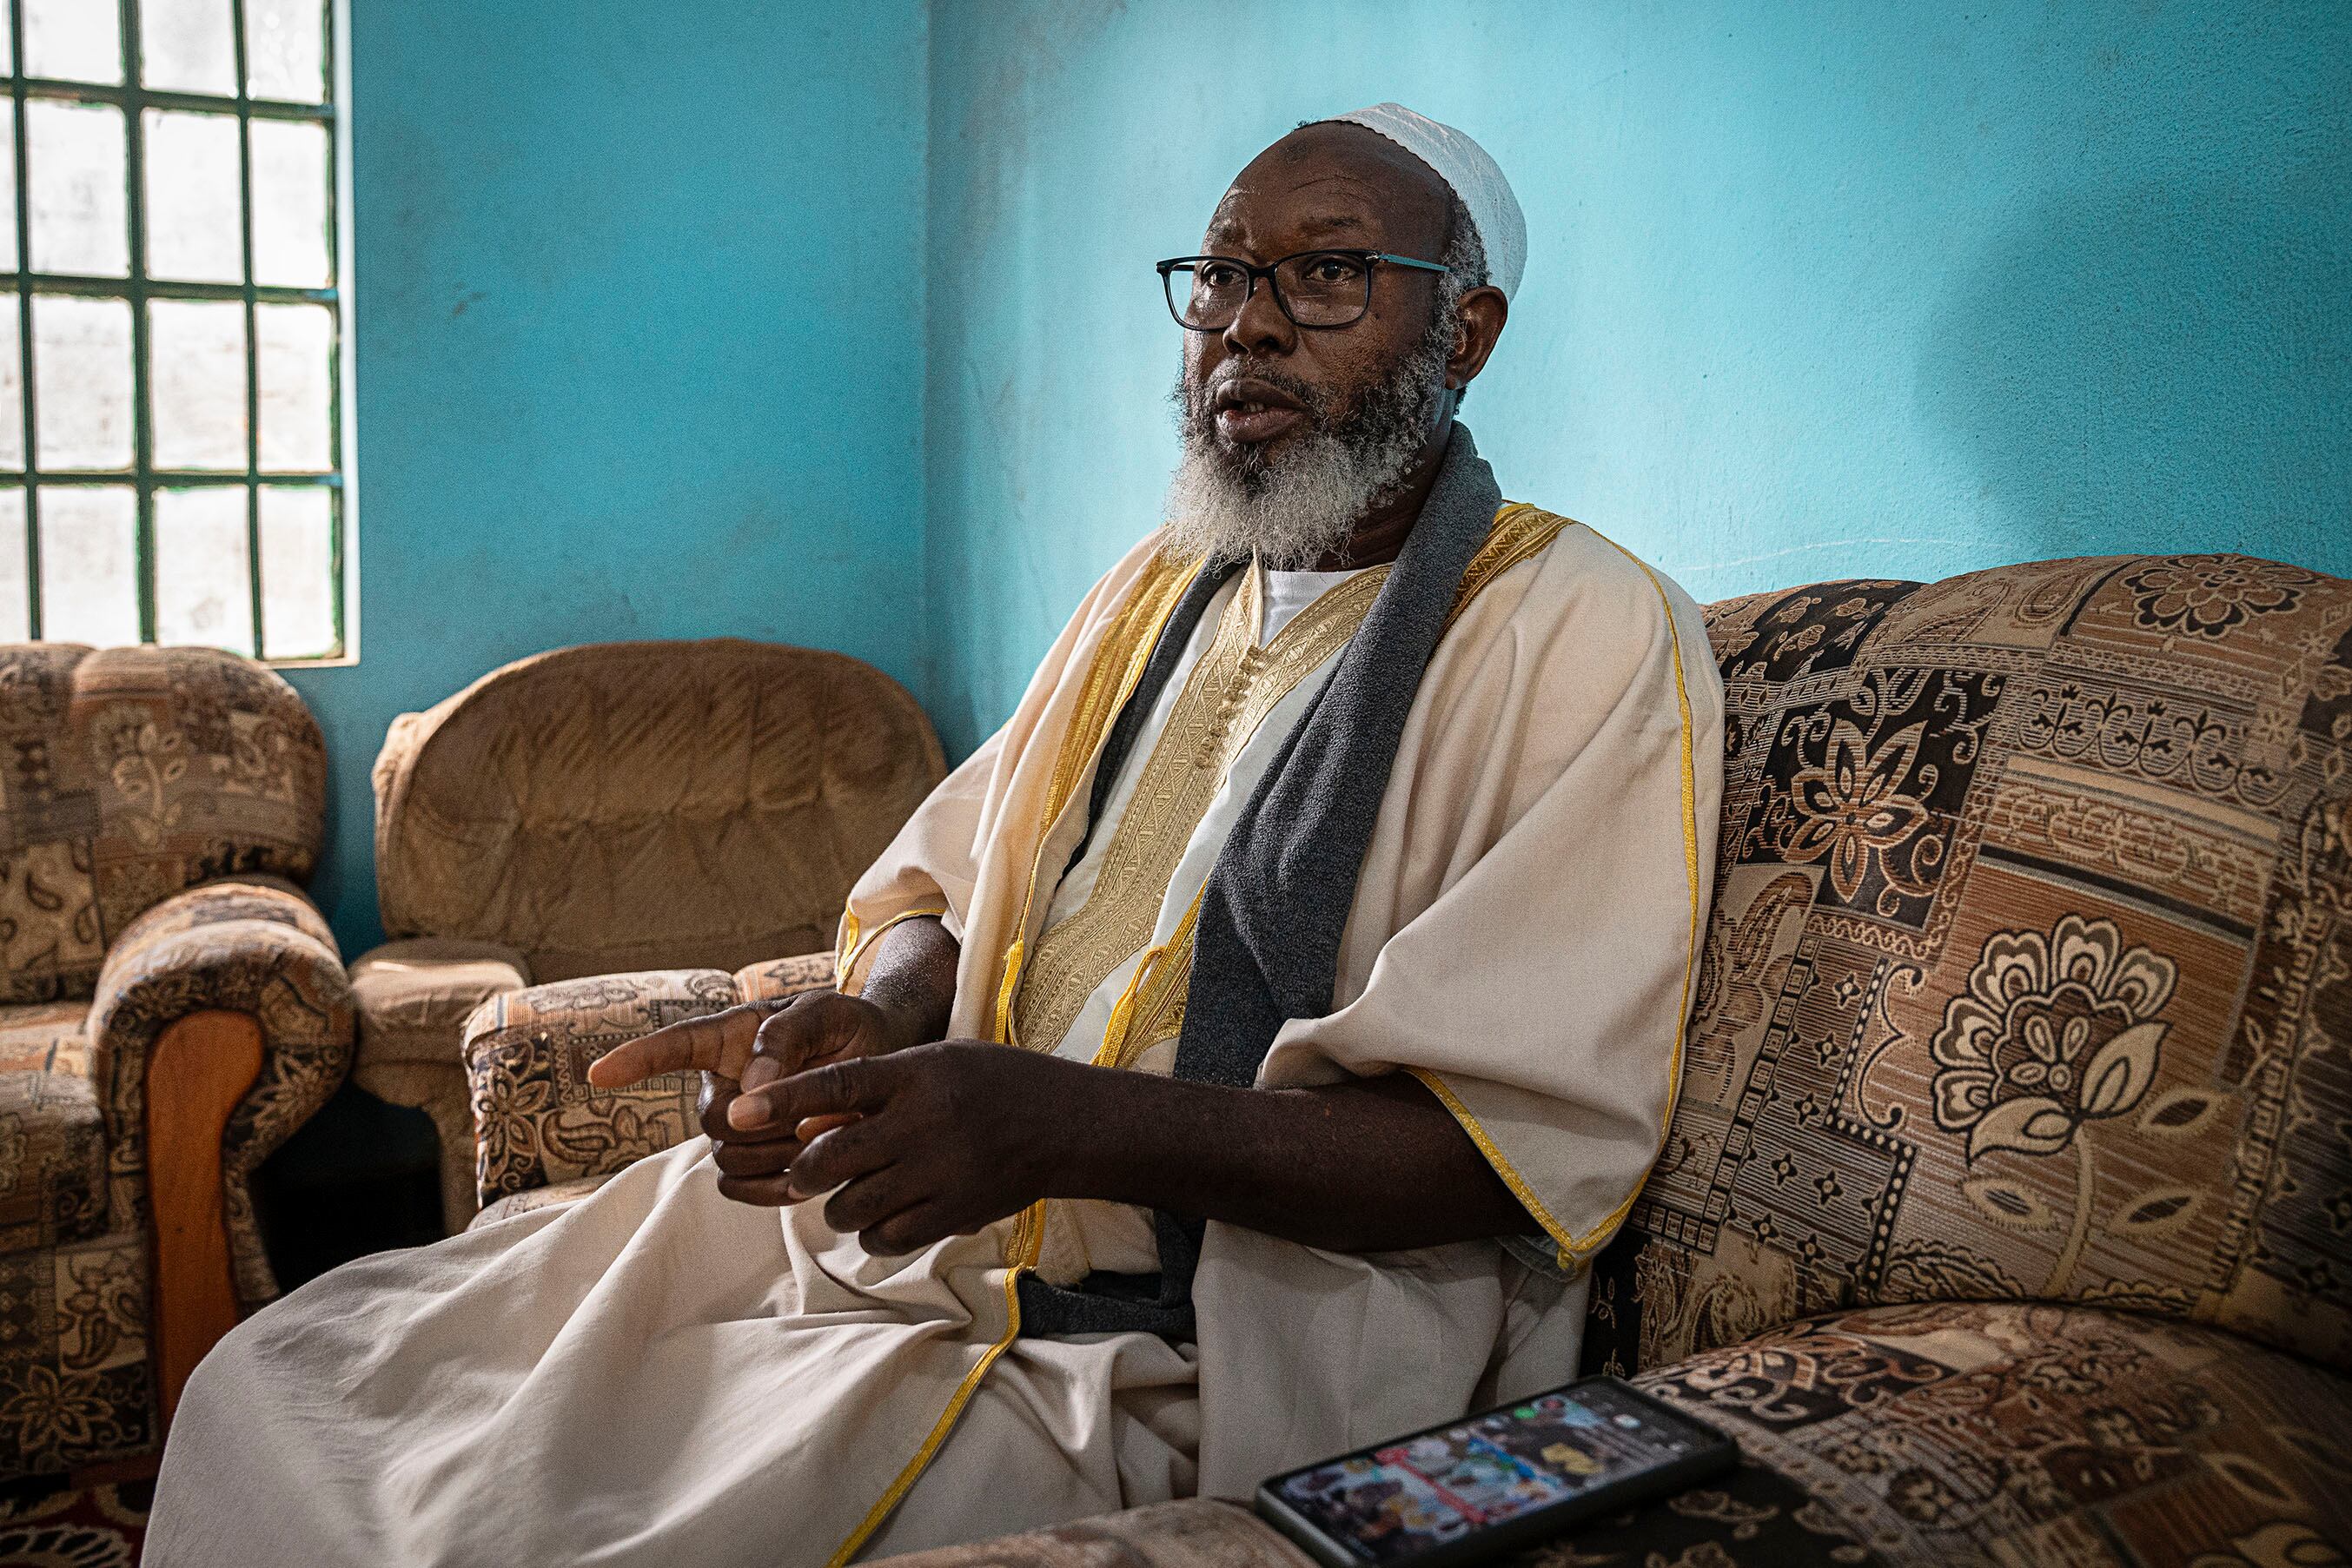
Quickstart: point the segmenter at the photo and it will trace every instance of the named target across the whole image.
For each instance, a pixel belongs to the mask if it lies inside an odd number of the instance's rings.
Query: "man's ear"
[[[1495,347],[1507,319],[1508,302],[1500,290],[1492,287],[1481,287],[1465,293],[1456,307],[1454,344],[1446,365],[1447,387],[1460,391],[1479,374]]]

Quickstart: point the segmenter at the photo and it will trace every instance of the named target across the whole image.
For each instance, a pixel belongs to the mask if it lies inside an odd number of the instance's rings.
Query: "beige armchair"
[[[879,671],[840,653],[721,638],[716,641],[593,644],[541,654],[498,670],[429,710],[395,719],[375,766],[377,890],[387,941],[352,967],[361,1020],[355,1082],[383,1099],[427,1111],[441,1136],[445,1221],[460,1230],[476,1211],[475,1127],[459,1043],[466,1019],[486,999],[536,984],[620,971],[694,967],[718,975],[776,957],[829,950],[850,885],[945,772],[938,740],[912,696]]]
[[[247,1185],[257,1165],[334,1092],[348,1067],[354,1022],[349,984],[328,926],[299,886],[317,861],[323,818],[324,753],[318,727],[291,687],[260,664],[209,649],[0,646],[0,1479],[58,1472],[153,1451],[193,1365],[237,1319],[277,1295]]]

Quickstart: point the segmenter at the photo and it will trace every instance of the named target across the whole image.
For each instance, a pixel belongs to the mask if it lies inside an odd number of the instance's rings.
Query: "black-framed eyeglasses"
[[[1322,249],[1292,254],[1261,267],[1234,257],[1202,256],[1170,258],[1157,264],[1171,314],[1182,326],[1194,331],[1223,331],[1239,316],[1261,278],[1269,280],[1277,307],[1291,322],[1303,329],[1319,329],[1346,327],[1363,318],[1369,308],[1373,274],[1382,264],[1444,275],[1451,270],[1443,264],[1391,254],[1355,249]]]

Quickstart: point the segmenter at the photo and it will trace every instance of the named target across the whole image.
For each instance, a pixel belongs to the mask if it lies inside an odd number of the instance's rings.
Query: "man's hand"
[[[698,1111],[702,1130],[712,1137],[721,1194],[747,1202],[772,1206],[783,1201],[782,1182],[805,1143],[831,1122],[803,1129],[785,1122],[751,1133],[731,1126],[727,1115],[740,1091],[770,1084],[810,1067],[879,1055],[940,1038],[944,1033],[954,988],[958,946],[937,918],[913,918],[894,925],[877,942],[861,996],[848,997],[828,990],[740,1006],[653,1031],[614,1051],[589,1068],[590,1082],[604,1088],[620,1088],[666,1071],[698,1070],[704,1074]]]
[[[888,1257],[918,1250],[950,1235],[974,1232],[1054,1192],[1060,1159],[1086,1121],[1080,1107],[1105,1074],[1085,1066],[981,1041],[956,1040],[922,1045],[882,1056],[844,1057],[757,1089],[748,1086],[726,1113],[734,1137],[786,1131],[806,1142],[786,1176],[760,1188],[775,1196],[747,1200],[793,1204],[838,1187],[824,1209],[826,1221],[837,1233],[856,1233],[868,1252]]]
[[[743,1005],[661,1028],[619,1047],[590,1066],[590,1082],[604,1088],[624,1087],[660,1073],[695,1069],[703,1074],[698,1110],[702,1130],[712,1137],[721,1194],[745,1202],[772,1204],[783,1201],[782,1184],[806,1141],[835,1122],[812,1122],[804,1129],[785,1122],[747,1133],[730,1124],[729,1111],[741,1091],[769,1084],[816,1066],[884,1054],[909,1045],[908,1020],[867,1000],[826,990]]]

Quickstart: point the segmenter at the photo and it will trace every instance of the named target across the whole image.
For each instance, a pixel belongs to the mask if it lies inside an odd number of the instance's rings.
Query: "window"
[[[338,239],[334,40],[327,0],[5,0],[11,92],[0,149],[12,200],[0,219],[0,643],[31,638],[97,643],[202,643],[276,660],[330,660],[344,655],[343,301]]]

